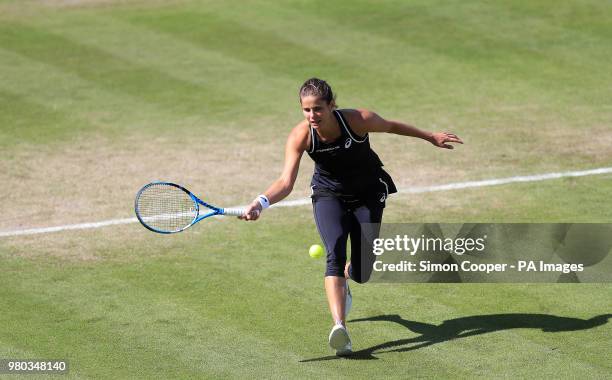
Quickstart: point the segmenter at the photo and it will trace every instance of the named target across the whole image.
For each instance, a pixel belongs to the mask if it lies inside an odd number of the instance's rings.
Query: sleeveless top
[[[382,169],[383,164],[378,156],[370,147],[368,133],[363,137],[358,136],[350,127],[348,123],[340,111],[334,109],[333,113],[340,126],[341,135],[335,141],[326,143],[321,141],[311,125],[310,128],[311,142],[307,154],[316,162],[311,183],[313,200],[323,196],[331,196],[354,202],[375,200],[383,204],[390,193],[398,192],[389,174]]]

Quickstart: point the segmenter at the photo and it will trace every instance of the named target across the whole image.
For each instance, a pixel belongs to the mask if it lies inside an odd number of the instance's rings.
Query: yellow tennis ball
[[[324,250],[320,245],[316,244],[314,245],[312,245],[309,249],[309,254],[311,258],[317,259],[322,257],[324,253]]]

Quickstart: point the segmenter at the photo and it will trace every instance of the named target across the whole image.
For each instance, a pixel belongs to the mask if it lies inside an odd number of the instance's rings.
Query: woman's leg
[[[316,225],[327,252],[327,266],[325,274],[325,288],[330,311],[335,324],[339,323],[345,325],[346,280],[344,276],[344,272],[346,261],[346,249],[348,236],[350,228],[350,220],[344,206],[340,200],[332,197],[322,197],[313,202],[313,207]]]
[[[345,317],[346,289],[346,280],[344,277],[330,276],[325,276],[325,288],[330,311],[335,324],[339,324],[346,325]]]
[[[372,248],[374,239],[378,238],[380,230],[380,224],[382,220],[384,205],[371,204],[369,205],[364,205],[352,210],[352,214],[350,231],[351,249],[351,259],[346,272],[355,282],[364,283],[368,281],[372,272],[375,259]]]

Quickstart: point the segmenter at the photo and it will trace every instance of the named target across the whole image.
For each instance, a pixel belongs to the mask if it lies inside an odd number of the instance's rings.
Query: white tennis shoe
[[[330,347],[336,351],[336,355],[340,356],[347,355],[352,353],[352,346],[350,338],[347,329],[341,323],[337,323],[332,329],[329,336],[329,343]]]

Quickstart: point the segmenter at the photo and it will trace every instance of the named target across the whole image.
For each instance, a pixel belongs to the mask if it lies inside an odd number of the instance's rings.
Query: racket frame
[[[135,199],[135,203],[134,207],[137,218],[143,226],[153,232],[164,234],[171,234],[181,232],[206,218],[217,215],[239,215],[244,209],[226,209],[217,207],[203,201],[183,186],[171,182],[161,181],[155,181],[157,182],[152,182],[142,187],[138,192]],[[159,230],[152,227],[143,221],[138,210],[138,201],[142,193],[148,188],[154,185],[166,185],[175,187],[187,193],[193,201],[195,206],[196,216],[192,221],[180,230],[170,231]],[[210,211],[204,214],[200,215],[200,205],[201,205],[209,209]]]

